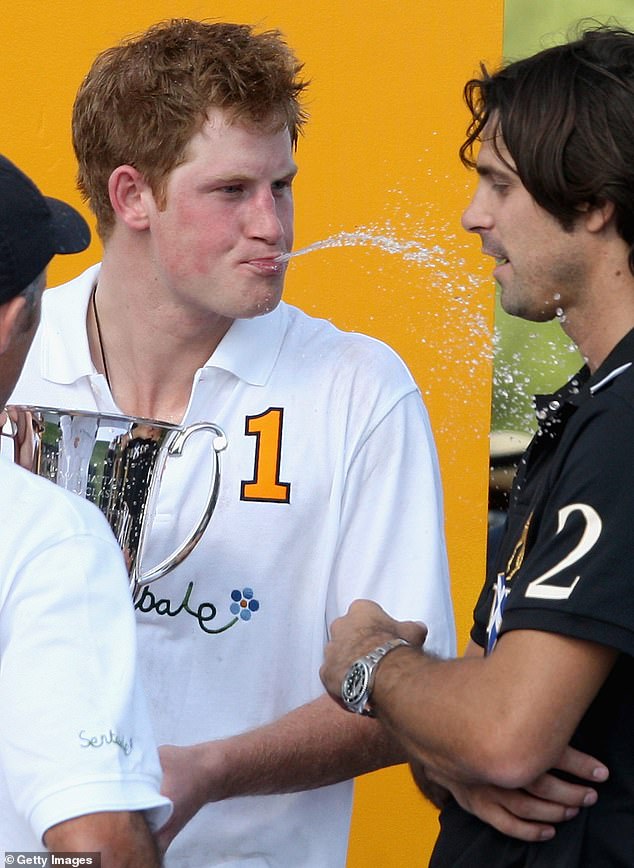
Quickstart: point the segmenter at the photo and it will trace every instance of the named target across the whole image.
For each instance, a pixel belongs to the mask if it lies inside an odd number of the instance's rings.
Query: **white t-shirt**
[[[445,656],[454,654],[454,630],[444,540],[441,487],[431,427],[417,387],[401,360],[385,344],[362,335],[345,333],[282,302],[276,310],[256,319],[235,321],[205,366],[197,372],[184,422],[213,421],[228,435],[217,508],[199,545],[181,565],[137,597],[140,661],[158,743],[188,744],[230,736],[266,724],[323,694],[319,671],[330,623],[357,598],[374,599],[395,617],[422,620],[429,625],[428,649]],[[187,868],[217,865],[250,868],[336,868],[345,864],[352,792],[351,781],[287,795],[235,798],[205,806],[169,848],[166,865]],[[117,411],[104,377],[96,372],[90,358],[85,327],[87,305],[99,268],[94,267],[70,283],[44,293],[42,323],[12,401],[74,409]],[[202,433],[190,439],[181,457],[167,460],[146,565],[151,566],[177,547],[200,515],[209,477],[211,437]]]
[[[136,681],[134,621],[122,556],[100,511],[91,505],[0,457],[0,485],[3,515],[0,532],[0,850],[42,851],[42,834],[54,824],[77,816],[100,811],[146,810],[151,825],[161,825],[169,814],[169,802],[159,794],[160,767],[143,697]]]

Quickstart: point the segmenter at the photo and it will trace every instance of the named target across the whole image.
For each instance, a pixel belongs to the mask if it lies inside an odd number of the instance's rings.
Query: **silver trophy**
[[[202,537],[216,505],[220,482],[220,454],[227,446],[225,434],[217,425],[205,421],[183,426],[137,417],[34,406],[20,406],[13,409],[24,414],[33,429],[33,451],[31,469],[39,475],[89,500],[98,506],[106,517],[124,554],[134,595],[141,586],[161,578],[185,559]],[[142,557],[156,508],[161,479],[167,460],[178,459],[190,437],[200,431],[212,434],[209,451],[212,468],[206,504],[198,522],[178,548],[154,567],[141,572]],[[24,453],[19,463],[25,463]]]

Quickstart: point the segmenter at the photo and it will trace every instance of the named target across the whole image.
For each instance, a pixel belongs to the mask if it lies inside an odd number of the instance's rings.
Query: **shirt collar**
[[[632,329],[615,347],[595,372],[592,375],[586,365],[560,389],[551,395],[535,395],[536,416],[540,425],[546,422],[551,422],[561,415],[563,409],[567,404],[571,409],[579,406],[605,388],[631,367],[634,360],[634,329]]]
[[[70,282],[47,291],[44,296],[46,312],[42,325],[42,369],[44,377],[53,382],[69,384],[84,376],[94,375],[96,371],[91,358],[86,329],[86,317],[92,291],[97,281],[100,268],[98,263]],[[270,313],[250,319],[235,320],[204,367],[222,369],[253,385],[263,385],[268,380],[280,351],[289,320],[288,306],[282,302]]]
[[[618,343],[593,375],[588,380],[589,391],[594,395],[627,370],[634,360],[634,329],[632,329]]]
[[[270,313],[249,319],[241,319],[235,320],[206,364],[205,368],[215,367],[228,371],[241,380],[254,385],[263,385],[267,382],[280,352],[289,317],[288,306],[282,302]]]
[[[61,286],[49,289],[44,293],[42,302],[43,310],[41,329],[42,338],[41,355],[41,368],[43,376],[50,381],[62,384],[70,384],[84,376],[94,375],[96,371],[91,358],[86,327],[87,310],[93,288],[96,284],[100,268],[99,264],[91,267],[73,280]]]

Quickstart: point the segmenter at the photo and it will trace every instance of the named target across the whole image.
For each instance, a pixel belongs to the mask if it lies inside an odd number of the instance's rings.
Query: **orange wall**
[[[439,247],[428,262],[413,260],[372,247],[343,247],[296,258],[289,269],[286,299],[343,326],[380,337],[396,348],[412,369],[429,407],[439,449],[445,489],[447,533],[461,649],[464,644],[484,562],[490,381],[489,332],[492,314],[492,281],[479,253],[477,240],[463,234],[458,220],[474,183],[455,156],[467,121],[460,90],[482,59],[495,64],[501,55],[503,0],[324,0],[310,5],[283,0],[219,0],[215,2],[148,0],[136,4],[123,0],[32,0],[3,7],[0,106],[0,150],[29,172],[47,194],[60,196],[81,205],[74,189],[74,164],[69,133],[70,110],[76,88],[97,51],[159,19],[178,16],[235,20],[281,28],[305,64],[305,73],[313,81],[309,96],[310,123],[299,149],[300,174],[297,184],[297,246],[362,227],[420,245],[414,252]],[[357,784],[349,867],[403,868],[424,864],[436,834],[435,813],[421,801],[403,767],[369,776]],[[99,257],[98,243],[78,257],[59,258],[50,269],[49,283],[59,283]]]

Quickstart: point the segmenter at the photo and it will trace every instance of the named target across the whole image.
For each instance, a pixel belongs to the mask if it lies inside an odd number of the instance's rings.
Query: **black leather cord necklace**
[[[92,291],[92,305],[96,327],[98,341],[101,359],[107,384],[112,394],[112,388],[105,354],[99,317],[97,309],[96,299],[97,283]]]

